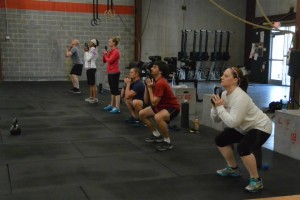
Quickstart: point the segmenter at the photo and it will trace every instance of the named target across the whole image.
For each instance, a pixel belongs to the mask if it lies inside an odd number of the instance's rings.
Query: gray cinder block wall
[[[108,39],[113,36],[121,36],[121,41],[119,47],[121,51],[121,67],[124,75],[125,71],[125,66],[134,59],[134,13],[130,15],[124,14],[119,15],[128,28],[127,30],[117,14],[114,18],[107,19],[103,14],[98,15],[102,21],[100,25],[96,26],[91,26],[92,13],[40,11],[33,10],[7,9],[8,34],[11,40],[5,40],[6,33],[5,14],[4,3],[1,1],[0,16],[0,44],[2,55],[3,75],[4,81],[51,80],[67,80],[70,67],[70,63],[64,56],[67,45],[69,45],[72,39],[76,38],[80,40],[82,49],[84,47],[84,43],[93,38],[97,38],[100,42],[99,51],[100,55],[102,50],[107,43]],[[55,2],[81,3],[88,4],[92,12],[92,0],[57,0]],[[119,5],[134,6],[134,0],[114,0],[115,5]],[[98,67],[103,73],[104,69],[101,57],[97,62]],[[85,72],[83,76],[81,79],[85,79]],[[101,4],[105,1],[99,1]]]

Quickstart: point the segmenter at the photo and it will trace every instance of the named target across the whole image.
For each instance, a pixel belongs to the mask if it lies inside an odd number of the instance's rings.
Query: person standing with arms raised
[[[65,56],[71,58],[73,64],[72,67],[70,74],[70,78],[72,82],[73,87],[70,91],[70,92],[78,94],[82,92],[81,91],[79,85],[79,81],[77,76],[81,76],[82,75],[83,63],[82,59],[81,59],[79,54],[80,54],[78,46],[79,46],[79,40],[75,39],[74,39],[71,44],[71,46],[67,48]]]
[[[111,93],[111,101],[109,105],[105,107],[104,106],[104,110],[110,111],[110,112],[115,114],[120,113],[120,94],[119,87],[120,71],[119,67],[120,53],[119,49],[117,47],[120,40],[120,37],[116,37],[109,39],[108,44],[110,51],[104,50],[103,51],[103,62],[108,64],[107,65],[108,81]]]

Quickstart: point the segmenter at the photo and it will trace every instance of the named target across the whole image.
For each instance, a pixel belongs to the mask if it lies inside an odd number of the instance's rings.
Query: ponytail
[[[249,85],[247,77],[245,77],[241,69],[234,67],[231,68],[231,69],[233,73],[232,73],[234,78],[238,78],[238,85],[243,91],[247,93],[248,85]]]
[[[117,46],[121,39],[120,36],[115,36],[117,37],[112,38],[112,40],[115,44],[115,46]]]

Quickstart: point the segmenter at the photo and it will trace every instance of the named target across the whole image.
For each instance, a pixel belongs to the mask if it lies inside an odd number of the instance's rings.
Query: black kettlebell
[[[214,88],[214,94],[219,96],[221,98],[223,91],[224,90],[220,87],[216,86]],[[214,99],[211,99],[211,103],[214,105],[215,105],[214,101],[212,100]]]
[[[14,118],[13,121],[13,123],[10,129],[11,136],[12,135],[20,135],[21,133],[21,128],[19,124],[18,125],[18,121],[17,118]]]

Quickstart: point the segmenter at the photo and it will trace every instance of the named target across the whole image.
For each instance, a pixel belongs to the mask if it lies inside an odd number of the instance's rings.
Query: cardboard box
[[[195,114],[196,112],[196,88],[172,88],[174,93],[178,100],[180,104],[186,100],[189,102],[189,114]]]
[[[300,122],[300,110],[288,110],[286,111],[276,111],[275,116],[275,121],[274,142],[274,149],[275,151],[290,157],[300,160],[300,125],[299,120]]]

